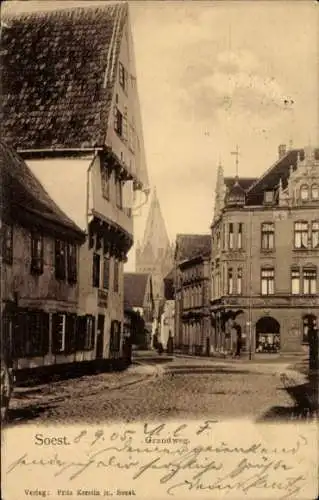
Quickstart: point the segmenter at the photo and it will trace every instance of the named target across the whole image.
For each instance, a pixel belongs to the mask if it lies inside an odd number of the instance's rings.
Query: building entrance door
[[[256,324],[256,353],[275,353],[279,352],[280,348],[280,325],[278,321],[272,317],[265,316],[259,319]]]
[[[101,359],[99,358],[103,358],[104,344],[104,330],[105,316],[103,315],[98,315],[97,328],[97,339],[96,354],[96,358]]]

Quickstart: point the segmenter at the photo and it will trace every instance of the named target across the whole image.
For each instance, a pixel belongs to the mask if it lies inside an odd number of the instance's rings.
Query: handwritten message
[[[218,422],[210,419],[200,422],[182,423],[145,423],[133,425],[121,424],[97,428],[55,427],[7,429],[4,437],[3,490],[10,492],[5,497],[11,500],[37,496],[57,498],[62,497],[84,498],[131,496],[138,498],[225,498],[314,498],[313,494],[316,490],[317,450],[317,430],[315,425],[267,425],[244,422]]]

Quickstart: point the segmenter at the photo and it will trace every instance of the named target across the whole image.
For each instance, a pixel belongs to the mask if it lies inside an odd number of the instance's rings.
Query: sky
[[[218,163],[222,164],[226,176],[235,175],[235,158],[231,153],[239,145],[239,176],[258,176],[276,161],[279,144],[292,144],[294,148],[319,143],[319,119],[318,115],[319,91],[319,11],[315,2],[305,0],[256,2],[232,1],[167,1],[129,1],[137,72],[137,79],[142,115],[147,164],[151,185],[156,188],[170,238],[173,242],[177,233],[208,233],[213,214],[215,181]],[[87,4],[102,4],[107,2],[43,1],[6,2],[5,7],[11,10],[38,10]],[[142,240],[148,206],[146,204],[135,219],[135,241]],[[128,270],[134,268],[134,247],[129,256]]]

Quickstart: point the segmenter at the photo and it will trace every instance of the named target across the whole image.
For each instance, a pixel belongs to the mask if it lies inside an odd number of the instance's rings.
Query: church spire
[[[147,248],[152,249],[152,253],[155,257],[159,257],[165,253],[168,247],[170,247],[170,243],[164,219],[161,209],[157,193],[156,187],[154,187],[147,219],[145,229],[142,245],[141,251],[143,252]]]

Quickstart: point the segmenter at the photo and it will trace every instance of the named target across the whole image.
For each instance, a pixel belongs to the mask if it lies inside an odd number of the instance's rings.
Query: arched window
[[[319,200],[319,185],[317,184],[313,184],[311,187],[311,199],[316,201]]]
[[[308,185],[302,185],[300,189],[300,194],[301,200],[303,200],[304,201],[309,199],[309,189]]]

